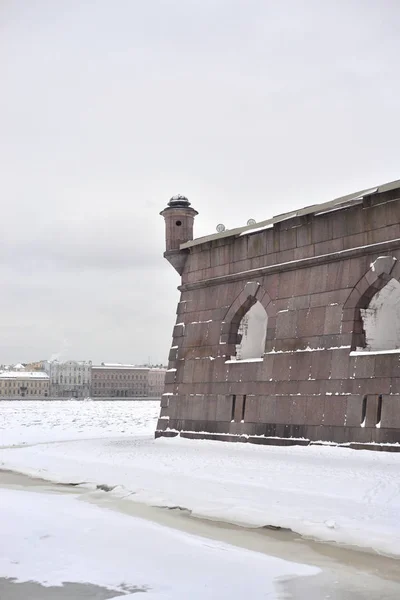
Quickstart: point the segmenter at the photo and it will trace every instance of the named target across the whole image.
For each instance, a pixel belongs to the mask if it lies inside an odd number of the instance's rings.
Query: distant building
[[[72,361],[65,361],[67,362],[49,361],[43,361],[43,370],[49,375],[50,381],[50,393],[51,397],[71,398],[84,398],[90,396],[91,380],[91,361]]]
[[[148,397],[159,397],[163,394],[164,388],[165,376],[167,369],[165,368],[150,368],[148,372]]]
[[[49,397],[49,377],[47,373],[38,371],[4,371],[0,373],[0,397],[12,398],[16,397],[20,398],[45,397]]]
[[[37,362],[32,362],[27,364],[26,363],[25,370],[30,371],[43,371],[44,369],[44,361],[35,361]],[[17,365],[15,366],[14,366],[13,370],[18,370],[16,366],[24,366],[22,365]]]
[[[92,375],[91,398],[97,398],[101,397],[110,398],[130,398],[147,397],[149,394],[149,368],[143,367],[137,367],[127,364],[103,363],[100,365],[92,366]]]

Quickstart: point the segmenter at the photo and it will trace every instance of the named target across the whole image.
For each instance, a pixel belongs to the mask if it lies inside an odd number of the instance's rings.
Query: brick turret
[[[188,252],[187,250],[180,250],[180,245],[193,239],[193,233],[194,217],[199,213],[191,207],[190,203],[186,197],[181,195],[176,195],[171,198],[166,208],[160,214],[165,218],[166,234],[166,249],[164,256],[181,276],[182,275]]]

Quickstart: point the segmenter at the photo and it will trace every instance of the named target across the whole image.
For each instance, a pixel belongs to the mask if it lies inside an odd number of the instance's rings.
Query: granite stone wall
[[[360,444],[392,444],[400,442],[400,352],[371,353],[367,351],[361,309],[367,308],[371,300],[391,279],[400,280],[400,205],[399,190],[368,195],[362,202],[348,208],[319,215],[314,214],[283,220],[266,229],[252,233],[207,241],[186,251],[177,314],[156,435],[181,435],[263,443],[305,443],[321,441]],[[240,320],[257,300],[269,315],[264,356],[247,361],[235,361],[230,358],[235,355]]]

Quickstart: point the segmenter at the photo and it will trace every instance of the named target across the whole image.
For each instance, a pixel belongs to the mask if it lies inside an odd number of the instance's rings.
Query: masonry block
[[[257,420],[259,405],[259,397],[247,395],[246,400],[244,406],[244,422],[256,422]]]
[[[307,397],[302,397],[297,395],[292,397],[292,401],[290,409],[290,423],[297,424],[301,425],[306,424]]]
[[[286,424],[290,422],[290,417],[292,401],[291,397],[281,397],[276,399],[275,416],[275,423]]]
[[[216,419],[218,421],[231,421],[232,417],[232,411],[233,395],[217,395]]]
[[[332,359],[331,375],[331,379],[347,379],[349,376],[349,350],[338,350],[333,352]]]
[[[325,404],[325,396],[311,396],[306,398],[306,406],[305,423],[309,425],[317,426],[322,425],[324,416]]]
[[[167,372],[165,376],[165,384],[170,384],[175,382],[176,378],[176,369],[172,370],[174,371],[167,371]]]
[[[294,353],[290,355],[289,371],[290,369],[289,377],[291,381],[307,380],[310,379],[311,368],[312,354],[314,353],[308,352],[294,352]]]
[[[185,327],[184,323],[179,323],[174,326],[173,335],[173,337],[176,338],[181,337],[185,335]]]
[[[341,330],[342,306],[338,304],[332,304],[326,307],[325,315],[324,328],[323,334],[340,334]]]
[[[288,338],[292,338],[296,336],[296,312],[287,310],[278,313],[276,320],[276,337],[283,339]]]
[[[313,380],[326,380],[330,378],[331,372],[332,358],[334,351],[320,351],[310,352],[310,372],[309,377]]]
[[[288,380],[290,376],[290,367],[291,355],[287,353],[277,353],[273,355],[270,354],[268,358],[273,359],[272,375],[272,379],[275,381]]]
[[[357,378],[373,378],[375,375],[375,355],[367,356],[369,355],[364,355],[355,357],[354,376]]]
[[[274,396],[259,396],[259,401],[257,419],[258,422],[271,423],[275,423],[276,408],[277,398]]]
[[[347,397],[335,396],[325,396],[325,408],[323,422],[324,426],[344,426],[346,421]]]
[[[400,429],[400,396],[396,396],[384,395],[382,399],[381,428],[396,429]]]

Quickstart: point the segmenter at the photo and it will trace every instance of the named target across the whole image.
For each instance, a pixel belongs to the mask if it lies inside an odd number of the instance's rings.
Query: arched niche
[[[386,285],[373,296],[367,307],[360,309],[361,317],[365,334],[365,351],[380,351],[400,349],[400,283],[392,277]]]
[[[262,360],[265,350],[267,335],[272,329],[268,321],[269,309],[272,305],[270,296],[258,282],[248,282],[229,308],[224,318],[222,325],[220,343],[224,345],[224,354],[226,359],[235,361],[246,360]],[[274,314],[274,308],[270,309]]]
[[[259,301],[256,301],[245,314],[242,318],[238,327],[238,334],[240,337],[240,342],[234,346],[236,350],[235,355],[230,359],[243,360],[262,358],[264,354],[267,331],[268,317],[266,310]]]
[[[373,322],[372,313],[367,317],[368,313],[364,312],[370,308],[377,313],[375,304],[383,301],[386,296],[386,292],[379,298],[378,293],[393,279],[399,279],[400,273],[400,265],[396,258],[392,256],[380,256],[371,263],[370,268],[361,278],[353,288],[350,293],[343,307],[342,318],[342,333],[351,335],[351,350],[357,350],[364,349],[368,351],[368,345],[365,328],[365,324],[369,329]],[[372,300],[376,295],[377,297],[373,304],[371,305]],[[369,338],[372,339],[373,334],[369,332]]]

